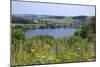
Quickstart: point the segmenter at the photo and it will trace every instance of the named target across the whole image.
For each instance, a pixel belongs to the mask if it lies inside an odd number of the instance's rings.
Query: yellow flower
[[[34,47],[32,50],[31,48],[31,52],[34,53],[35,51]]]

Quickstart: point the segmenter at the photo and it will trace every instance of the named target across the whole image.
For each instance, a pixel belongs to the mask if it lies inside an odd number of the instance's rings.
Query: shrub
[[[14,29],[13,31],[12,29],[12,38],[15,39],[20,40],[24,40],[25,39],[24,32],[23,31],[18,29]]]
[[[83,38],[88,38],[91,37],[94,34],[96,33],[96,17],[92,17],[90,18],[90,21],[85,24],[82,26],[80,31],[78,31],[75,34]],[[90,36],[90,35],[92,35]]]

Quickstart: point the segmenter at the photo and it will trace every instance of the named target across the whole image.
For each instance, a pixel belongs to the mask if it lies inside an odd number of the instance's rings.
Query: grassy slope
[[[50,21],[52,23],[69,23],[79,21],[71,18],[58,19],[54,18],[55,19],[48,19],[48,21]]]

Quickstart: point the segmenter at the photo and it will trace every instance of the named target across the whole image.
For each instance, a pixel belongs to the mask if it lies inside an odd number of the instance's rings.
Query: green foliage
[[[20,39],[24,40],[25,39],[24,34],[24,32],[23,31],[18,29],[14,29],[13,31],[12,29],[12,38],[15,39],[20,40]]]
[[[91,17],[90,21],[86,23],[86,24],[82,26],[80,31],[79,31],[74,34],[81,36],[83,38],[89,38],[90,39],[96,36],[94,36],[96,32],[96,18],[95,17]]]

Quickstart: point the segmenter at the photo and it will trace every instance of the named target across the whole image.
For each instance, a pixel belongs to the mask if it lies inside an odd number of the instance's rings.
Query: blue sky
[[[76,16],[81,15],[94,16],[95,14],[95,6],[85,6],[73,5],[69,5],[55,4],[42,3],[28,2],[23,2],[13,1],[12,4],[12,14],[31,14],[44,15],[48,15],[63,16]]]

